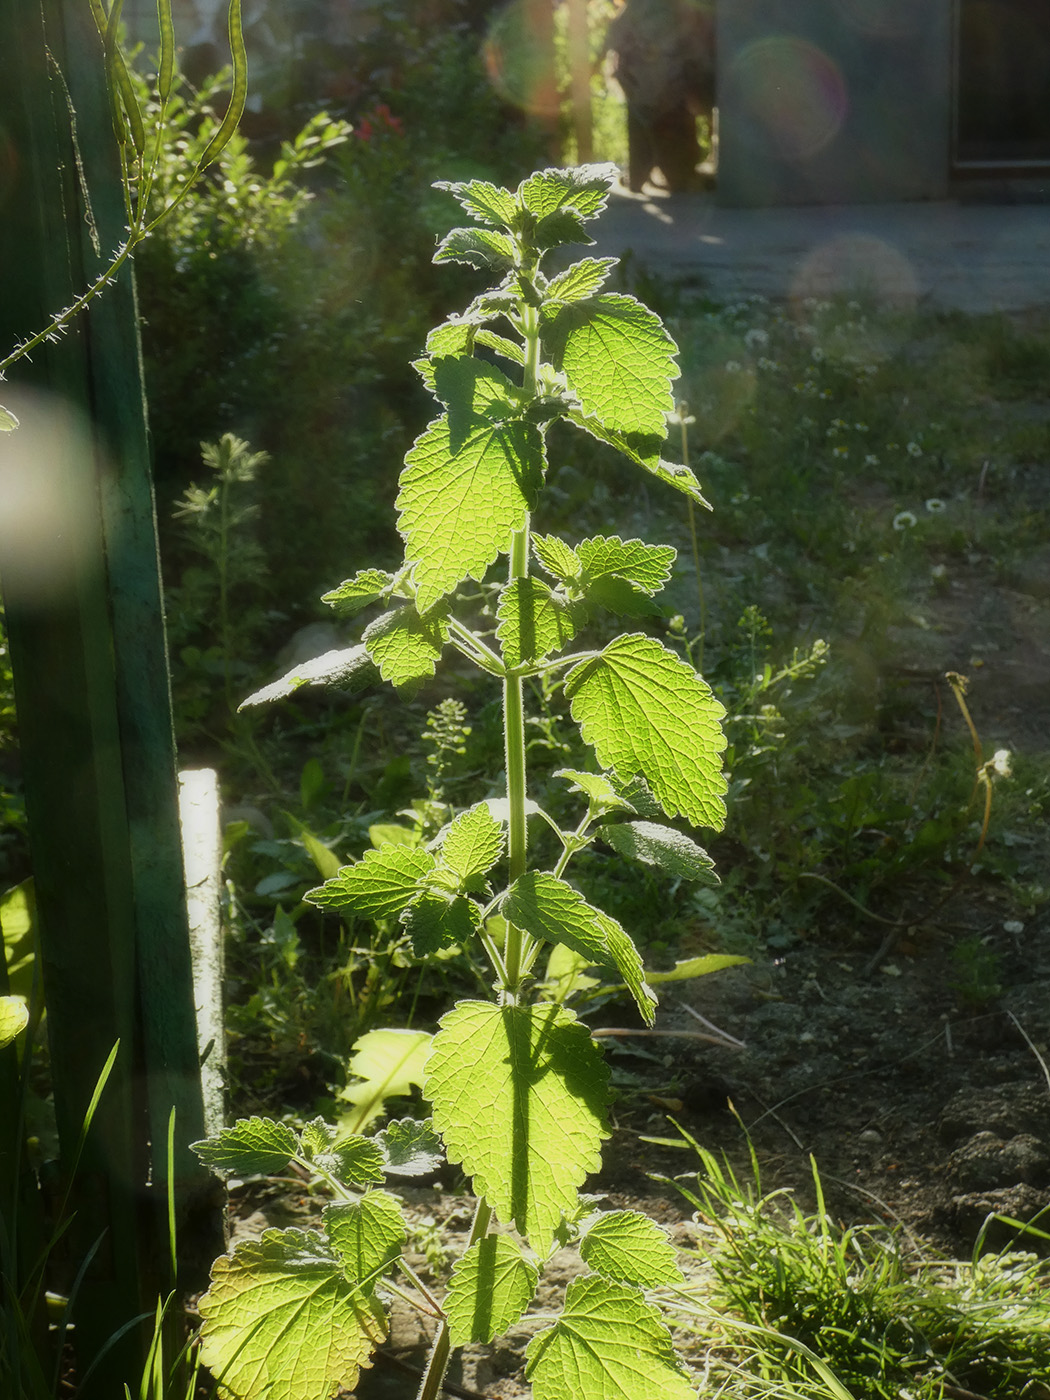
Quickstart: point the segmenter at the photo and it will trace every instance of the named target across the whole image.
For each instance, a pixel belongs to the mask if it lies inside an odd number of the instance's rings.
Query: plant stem
[[[508,812],[508,878],[511,885],[525,872],[527,861],[526,796],[526,770],[523,683],[519,676],[507,676],[504,681],[504,719]],[[519,990],[524,934],[508,922],[504,955],[506,991],[514,995]],[[528,567],[528,525],[524,529],[514,533],[511,544],[509,574],[509,581],[526,577]]]
[[[440,1393],[449,1362],[451,1350],[448,1321],[442,1318],[435,1335],[426,1369],[416,1400],[436,1400]],[[492,1214],[491,1208],[484,1197],[478,1197],[473,1224],[467,1245],[467,1249],[487,1234]]]

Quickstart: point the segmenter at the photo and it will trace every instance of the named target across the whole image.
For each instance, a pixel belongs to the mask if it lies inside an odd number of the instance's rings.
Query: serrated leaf
[[[636,633],[616,637],[597,658],[580,663],[566,677],[565,692],[585,740],[594,747],[600,765],[623,781],[641,772],[668,817],[683,814],[696,825],[721,830],[726,816],[722,797],[727,788],[719,757],[727,742],[719,724],[726,711],[699,675],[655,639]]]
[[[605,575],[584,586],[584,591],[587,604],[600,606],[619,616],[634,618],[661,616],[663,610],[648,593],[638,588],[627,580],[611,575]]]
[[[456,1348],[475,1342],[490,1343],[495,1336],[504,1334],[520,1319],[535,1293],[539,1275],[537,1269],[523,1257],[520,1246],[507,1235],[490,1234],[475,1242],[454,1266],[443,1306],[448,1319],[451,1345]]]
[[[408,1095],[413,1086],[422,1086],[424,1067],[434,1037],[426,1032],[397,1029],[385,1029],[366,1033],[355,1042],[354,1051],[348,1065],[348,1074],[360,1081],[348,1083],[339,1093],[338,1098],[356,1104],[356,1109],[344,1117],[341,1126],[348,1132],[359,1132],[378,1116],[386,1099]]]
[[[567,582],[578,577],[583,567],[575,551],[558,537],[533,534],[530,541],[533,553],[543,568],[563,582]]]
[[[439,892],[426,892],[407,907],[402,914],[401,921],[412,942],[413,952],[418,958],[427,959],[444,947],[466,944],[480,926],[480,912],[475,902],[462,895],[450,897]]]
[[[303,1156],[310,1162],[319,1154],[328,1151],[337,1139],[337,1131],[335,1126],[327,1123],[322,1117],[318,1116],[305,1125],[300,1135],[300,1145]]]
[[[384,680],[398,687],[410,686],[432,677],[449,633],[448,620],[437,611],[422,617],[414,606],[409,605],[386,613],[373,621],[363,633],[363,640],[369,654]]]
[[[353,616],[370,603],[384,596],[393,584],[393,575],[380,569],[368,569],[359,572],[352,578],[343,582],[334,589],[323,595],[321,601],[334,608],[337,613],[344,616]]]
[[[595,774],[569,769],[559,769],[552,776],[564,778],[574,789],[583,793],[588,799],[592,814],[609,813],[620,811],[632,813],[636,810],[622,795],[618,793],[605,775]]]
[[[590,299],[564,307],[544,333],[554,367],[564,371],[580,402],[583,414],[596,416],[602,424],[618,432],[666,436],[666,415],[675,408],[670,386],[678,376],[675,345],[659,318],[631,296],[605,292]]]
[[[383,1177],[383,1160],[381,1150],[373,1140],[354,1134],[339,1141],[317,1155],[314,1160],[320,1168],[328,1172],[346,1186],[362,1187],[381,1181]]]
[[[542,435],[537,427],[517,420],[496,425],[479,419],[466,435],[459,450],[453,452],[447,414],[430,425],[407,454],[397,505],[400,512],[399,527],[406,541],[406,559],[415,565],[418,609],[425,613],[468,576],[481,582],[490,564],[509,546],[510,533],[523,527],[541,481],[545,462]]]
[[[486,802],[480,802],[458,816],[450,823],[441,845],[441,862],[456,876],[459,889],[464,892],[477,891],[484,887],[484,878],[503,855],[505,844],[503,824],[494,816]]]
[[[4,995],[0,997],[0,1049],[9,1045],[18,1037],[28,1024],[29,1014],[25,1003],[18,997]]]
[[[568,1286],[564,1311],[555,1325],[535,1336],[526,1349],[526,1378],[532,1383],[534,1400],[655,1400],[696,1400],[696,1391],[683,1373],[674,1351],[670,1334],[657,1313],[635,1289],[599,1277],[587,1276],[575,1280]]]
[[[659,972],[647,971],[646,976],[651,983],[660,985],[671,982],[691,979],[707,975],[734,966],[749,964],[752,959],[736,955],[721,955],[711,954],[677,962],[672,969]]]
[[[475,338],[475,343],[486,347],[519,365],[524,363],[524,351],[522,346],[488,329],[478,329]]]
[[[259,1117],[237,1120],[232,1126],[222,1129],[216,1136],[191,1144],[193,1150],[202,1162],[224,1172],[245,1176],[278,1172],[284,1169],[297,1153],[299,1145],[295,1132],[288,1125]]]
[[[323,1212],[322,1219],[333,1248],[342,1260],[345,1275],[351,1284],[370,1288],[378,1277],[398,1258],[406,1236],[405,1226],[399,1202],[387,1192],[374,1190],[366,1193],[359,1201],[329,1205]]]
[[[335,649],[297,665],[275,681],[246,697],[238,707],[239,711],[248,707],[286,698],[305,686],[314,685],[334,686],[347,689],[356,689],[374,674],[373,664],[364,645],[359,644],[349,648]]]
[[[498,625],[496,631],[505,664],[512,667],[541,660],[561,649],[575,636],[576,626],[571,607],[565,600],[554,595],[549,587],[532,576],[513,580],[502,590],[497,610]]]
[[[570,1215],[576,1208],[578,1189],[588,1174],[598,1170],[608,1098],[608,1070],[587,1029],[566,1009],[550,1004],[499,1007],[491,1003],[463,1001],[444,1017],[426,1068],[425,1093],[433,1105],[434,1124],[445,1142],[447,1155],[473,1178],[475,1192],[486,1197],[503,1221],[513,1222],[538,1253],[545,1255],[563,1214]]]
[[[547,168],[533,174],[519,185],[517,196],[529,211],[540,219],[563,207],[573,208],[584,218],[594,218],[605,208],[611,187],[618,175],[617,167],[611,164],[589,164],[565,169]]]
[[[436,864],[434,856],[424,849],[392,844],[373,850],[367,850],[356,864],[344,867],[321,886],[307,892],[303,898],[319,907],[350,910],[356,914],[375,919],[399,914],[424,888],[426,879]]]
[[[200,1360],[217,1379],[221,1396],[242,1400],[327,1400],[342,1388],[354,1390],[360,1371],[386,1333],[385,1317],[376,1299],[355,1292],[343,1274],[342,1260],[318,1232],[268,1230],[259,1241],[247,1241],[213,1264],[211,1286],[201,1301]]]
[[[583,218],[573,210],[567,208],[557,210],[539,219],[530,235],[531,244],[540,252],[546,252],[556,247],[568,244],[593,244],[595,241],[587,231]]]
[[[433,360],[441,356],[453,356],[470,354],[477,327],[476,319],[468,317],[455,317],[433,328],[427,336],[426,345],[427,354]],[[434,371],[431,364],[431,377]]]
[[[704,850],[687,836],[675,829],[647,821],[641,820],[605,824],[599,828],[598,835],[619,854],[659,868],[674,877],[696,880],[709,885],[718,885],[720,881],[714,870],[714,862]]]
[[[529,871],[514,883],[503,903],[501,913],[512,923],[536,938],[551,943],[564,943],[597,965],[617,971],[630,991],[645,1021],[652,1025],[656,998],[646,982],[640,956],[632,941],[617,921],[603,911],[588,904],[580,893],[551,873]]]
[[[593,437],[612,446],[659,480],[688,496],[701,507],[709,510],[714,509],[703,495],[700,484],[692,470],[687,465],[665,462],[661,457],[661,450],[664,443],[664,433],[622,433],[603,423],[592,414],[588,414],[570,406],[565,413],[567,420]]]
[[[544,292],[547,301],[572,302],[586,299],[598,292],[619,259],[609,257],[605,258],[583,258],[551,280]]]
[[[618,536],[606,537],[599,536],[583,540],[576,547],[576,553],[583,567],[584,584],[608,576],[615,576],[626,580],[651,595],[660,591],[668,581],[678,552],[672,546],[649,545],[638,538],[624,541]]]
[[[441,1142],[434,1131],[431,1120],[419,1121],[407,1118],[391,1121],[383,1130],[376,1134],[375,1141],[382,1152],[387,1173],[411,1177],[430,1174],[442,1165],[444,1158]]]
[[[456,452],[460,449],[467,435],[479,420],[494,423],[503,422],[519,413],[521,394],[514,384],[499,368],[471,355],[444,355],[435,359],[433,392],[448,408],[450,450]]]
[[[454,228],[442,240],[432,260],[436,264],[447,262],[456,262],[466,264],[483,271],[493,270],[499,272],[513,266],[515,254],[514,244],[506,234],[485,228]]]
[[[511,226],[516,216],[518,206],[514,194],[487,181],[472,180],[465,182],[437,182],[434,187],[452,194],[472,217],[495,226]]]
[[[599,979],[587,975],[586,969],[593,966],[591,961],[566,944],[560,943],[553,946],[546,965],[544,981],[540,989],[545,999],[561,1004],[567,1001],[574,993],[600,985]]]
[[[675,1251],[663,1230],[650,1217],[634,1211],[621,1210],[601,1213],[584,1235],[580,1243],[581,1256],[590,1267],[605,1278],[643,1288],[656,1288],[683,1282],[683,1275],[677,1263]]]

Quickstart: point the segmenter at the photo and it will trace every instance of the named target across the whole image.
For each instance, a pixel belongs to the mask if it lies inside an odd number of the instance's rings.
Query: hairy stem
[[[450,1359],[451,1349],[448,1322],[442,1317],[435,1335],[426,1369],[416,1400],[438,1400]],[[471,1246],[487,1234],[493,1211],[484,1197],[478,1197],[474,1219],[467,1247]]]

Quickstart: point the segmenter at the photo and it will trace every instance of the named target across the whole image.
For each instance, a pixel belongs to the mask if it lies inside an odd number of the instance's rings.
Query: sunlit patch
[[[909,260],[896,248],[874,235],[856,233],[840,235],[813,249],[800,265],[792,281],[790,294],[793,301],[799,304],[812,297],[827,299],[859,293],[872,297],[877,303],[909,310],[918,300],[919,288],[915,272]]]
[[[558,93],[550,71],[549,38],[538,28],[537,17],[543,8],[524,0],[510,0],[491,19],[483,48],[484,63],[490,83],[503,100],[542,120],[556,118],[559,111]]]
[[[10,602],[16,597],[23,606],[48,606],[72,594],[90,561],[98,513],[96,453],[88,425],[71,407],[56,397],[32,393],[18,386],[4,384],[4,399],[21,422],[18,430],[0,435],[0,559],[4,574],[4,590]]]
[[[743,48],[732,63],[726,82],[737,97],[732,109],[740,113],[742,137],[755,148],[767,149],[771,141],[782,156],[796,161],[813,157],[831,142],[844,124],[849,106],[845,81],[838,66],[825,52],[810,42],[783,34],[757,40]]]

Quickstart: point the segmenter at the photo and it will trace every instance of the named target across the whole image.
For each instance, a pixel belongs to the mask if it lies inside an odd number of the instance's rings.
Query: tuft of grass
[[[811,1157],[816,1209],[806,1212],[786,1189],[764,1193],[756,1156],[751,1152],[752,1179],[745,1180],[679,1129],[700,1158],[701,1171],[673,1183],[696,1210],[711,1276],[710,1286],[692,1289],[683,1298],[693,1309],[693,1324],[715,1334],[723,1388],[714,1393],[745,1397],[796,1395],[831,1400],[943,1400],[969,1393],[987,1400],[1048,1400],[1050,1385],[1050,1261],[1019,1249],[982,1255],[983,1233],[969,1261],[930,1258],[903,1225],[839,1225],[828,1212],[818,1167]],[[1024,1226],[1014,1244],[1023,1243]]]

